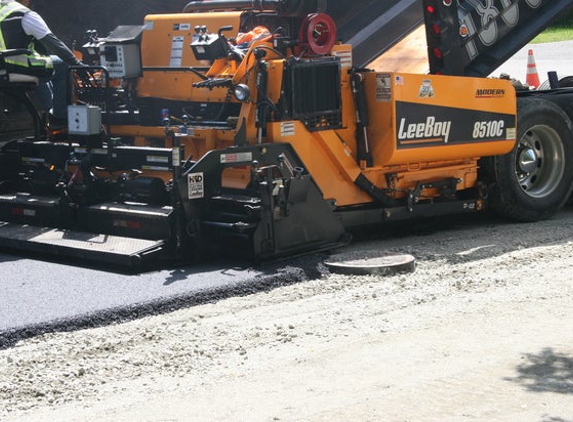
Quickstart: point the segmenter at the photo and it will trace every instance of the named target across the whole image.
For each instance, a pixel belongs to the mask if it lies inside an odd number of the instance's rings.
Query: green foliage
[[[542,43],[564,41],[573,39],[573,8],[569,12],[564,15],[546,30],[530,42],[534,43]]]

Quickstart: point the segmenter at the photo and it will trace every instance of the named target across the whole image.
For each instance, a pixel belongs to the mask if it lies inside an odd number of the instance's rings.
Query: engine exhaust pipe
[[[328,0],[196,0],[188,3],[183,10],[184,13],[193,13],[210,11],[233,10],[277,11],[281,16],[296,17],[301,17],[314,12],[325,12]]]

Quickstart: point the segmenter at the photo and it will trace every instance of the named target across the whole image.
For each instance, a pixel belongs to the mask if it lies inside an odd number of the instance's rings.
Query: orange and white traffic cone
[[[526,81],[527,85],[536,89],[540,86],[540,82],[532,49],[529,49],[528,55],[527,70]]]

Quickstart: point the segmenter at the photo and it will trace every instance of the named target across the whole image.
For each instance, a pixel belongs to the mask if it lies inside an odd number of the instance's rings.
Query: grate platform
[[[95,262],[102,262],[124,266],[135,266],[147,257],[161,252],[165,244],[165,240],[150,240],[74,231],[34,226],[5,222],[0,222],[0,246],[14,249],[82,259]]]

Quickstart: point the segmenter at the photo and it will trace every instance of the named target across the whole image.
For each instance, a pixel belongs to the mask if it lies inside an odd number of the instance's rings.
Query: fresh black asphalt
[[[242,295],[300,281],[317,276],[316,269],[321,257],[317,255],[256,267],[221,262],[192,266],[154,270],[138,273],[117,272],[116,268],[110,269],[84,266],[79,262],[52,262],[1,251],[0,256],[0,349],[12,346],[17,340],[53,331],[61,331],[98,326],[116,321],[123,321],[202,303],[216,301],[226,297]]]

